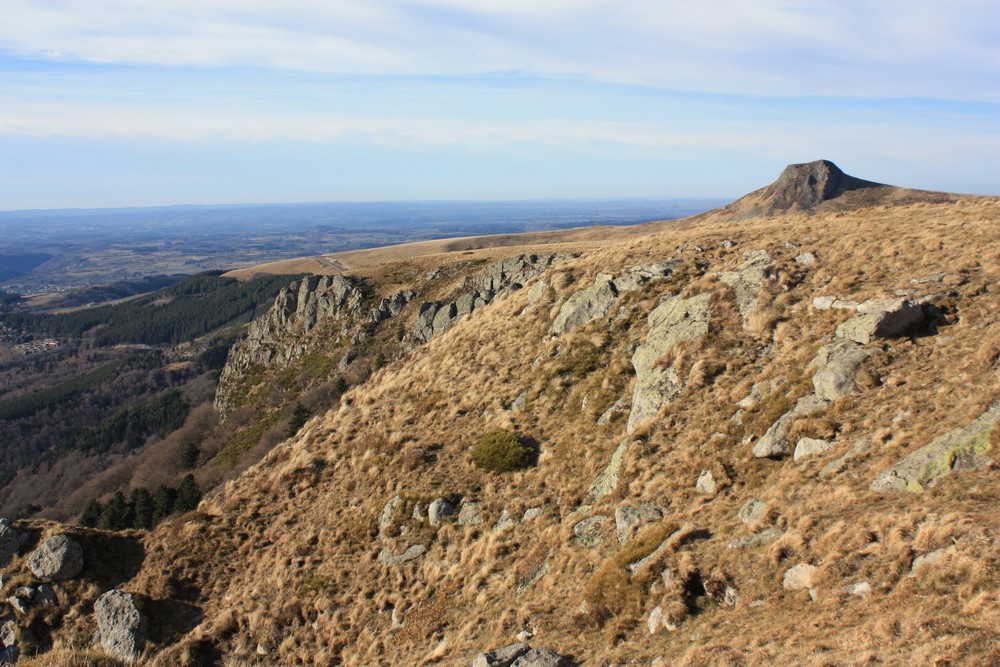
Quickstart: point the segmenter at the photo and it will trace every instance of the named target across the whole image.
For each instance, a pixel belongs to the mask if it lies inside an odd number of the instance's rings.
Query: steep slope
[[[186,516],[147,535],[141,568],[120,587],[149,597],[150,664],[470,665],[479,652],[524,639],[586,665],[943,663],[988,664],[997,660],[1000,613],[995,456],[1000,440],[1000,199],[959,197],[846,211],[788,211],[726,225],[702,218],[591,244],[539,267],[439,329],[425,344],[407,346],[343,395],[342,400]],[[407,340],[432,302],[438,312],[481,290],[486,267],[521,266],[530,250],[512,247],[506,259],[495,249],[453,259],[428,276],[428,257],[388,264],[364,275],[375,294],[411,288],[419,295],[398,313]],[[473,451],[483,435],[499,429],[518,435],[537,455],[528,468],[492,473],[474,465]],[[799,202],[829,188],[818,183],[816,190],[772,192],[772,200]]]

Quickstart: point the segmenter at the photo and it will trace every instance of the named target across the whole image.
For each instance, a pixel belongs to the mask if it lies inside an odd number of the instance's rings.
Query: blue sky
[[[785,164],[827,157],[856,176],[913,187],[1000,195],[1000,2],[988,1],[719,0],[715,1],[473,0],[197,0],[0,0],[0,210],[161,204],[426,199],[496,199],[634,197],[734,197],[772,181]]]

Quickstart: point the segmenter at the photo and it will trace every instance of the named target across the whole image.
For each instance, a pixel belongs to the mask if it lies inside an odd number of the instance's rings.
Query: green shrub
[[[505,472],[517,469],[529,467],[534,461],[534,450],[521,439],[519,435],[513,432],[504,430],[495,430],[484,435],[474,447],[472,455],[474,464],[479,468],[493,472]]]

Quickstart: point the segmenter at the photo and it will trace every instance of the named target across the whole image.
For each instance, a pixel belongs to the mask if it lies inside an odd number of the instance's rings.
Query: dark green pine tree
[[[145,488],[138,488],[132,491],[130,499],[130,504],[133,509],[133,527],[150,530],[154,524],[153,518],[155,509],[154,499],[151,493]]]
[[[297,403],[289,422],[286,430],[285,437],[290,438],[295,436],[310,417],[311,415],[308,409],[301,404]]]
[[[192,475],[188,474],[182,480],[177,490],[177,495],[174,510],[180,512],[186,512],[196,509],[201,497],[201,493],[199,488]]]
[[[83,526],[88,527],[97,527],[101,521],[103,510],[101,503],[96,499],[91,499],[81,515],[79,523]]]
[[[189,440],[183,447],[181,451],[181,458],[180,462],[183,469],[188,470],[193,469],[197,465],[200,454],[200,449],[197,443]]]
[[[130,526],[130,509],[124,495],[121,491],[117,491],[107,503],[104,507],[101,518],[101,528],[108,530],[121,530]]]
[[[173,513],[176,497],[176,490],[163,484],[158,486],[154,495],[154,511],[153,518],[155,524]]]

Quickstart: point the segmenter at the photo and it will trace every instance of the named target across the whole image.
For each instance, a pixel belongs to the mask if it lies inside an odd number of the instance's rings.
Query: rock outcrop
[[[668,297],[648,315],[649,330],[645,343],[638,347],[632,357],[632,364],[636,373],[636,377],[628,423],[628,432],[632,433],[636,426],[653,417],[683,389],[683,379],[679,377],[673,365],[662,367],[658,362],[674,345],[682,341],[694,341],[708,333],[710,295],[701,294],[686,299],[678,296]]]
[[[858,315],[839,325],[836,332],[838,336],[865,345],[876,339],[902,336],[916,328],[924,322],[925,317],[922,305],[908,297],[892,299],[872,299],[857,306]]]
[[[60,581],[70,579],[79,575],[83,568],[83,549],[77,541],[68,535],[55,535],[45,540],[29,557],[27,563],[33,574],[38,578],[55,581]]]
[[[118,590],[112,590],[103,594],[96,602],[94,606],[101,646],[111,655],[127,662],[136,662],[142,653],[147,637],[148,622],[145,616],[136,606],[132,594]]]
[[[464,317],[488,304],[496,298],[508,292],[522,288],[527,282],[543,273],[556,262],[564,260],[567,256],[525,254],[491,263],[474,276],[464,280],[458,291],[458,296],[449,300],[428,302],[421,304],[416,324],[412,333],[418,343],[428,341],[446,331]]]
[[[929,444],[914,451],[898,463],[879,475],[871,484],[871,490],[880,492],[897,491],[907,491],[918,492],[931,485],[939,478],[955,470],[986,467],[989,463],[986,454],[992,450],[990,432],[1000,420],[1000,402],[993,405],[969,425],[955,429],[935,439]]]
[[[745,326],[747,317],[756,311],[761,289],[769,278],[774,261],[773,257],[764,250],[754,250],[744,253],[744,262],[737,271],[720,273],[719,280],[733,288],[736,301]]]
[[[806,417],[824,411],[829,403],[811,394],[799,399],[793,408],[779,418],[753,446],[753,455],[758,458],[781,458],[791,453],[791,445],[789,441],[789,434],[792,423],[797,417]]]

